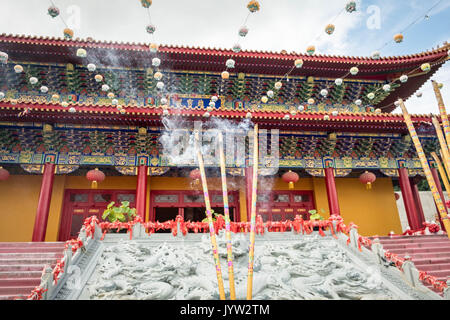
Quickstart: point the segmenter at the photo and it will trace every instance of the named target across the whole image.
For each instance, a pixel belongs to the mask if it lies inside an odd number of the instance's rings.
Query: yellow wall
[[[395,201],[392,183],[390,178],[378,178],[373,185],[372,190],[366,190],[365,186],[360,183],[359,179],[343,178],[336,178],[336,184],[341,214],[347,224],[353,222],[358,225],[360,234],[365,235],[386,234],[392,230],[397,233],[401,232],[400,221]],[[38,199],[42,179],[42,175],[11,175],[9,179],[0,183],[0,202],[3,206],[3,211],[0,215],[0,241],[31,241]],[[90,189],[90,182],[83,176],[60,176],[55,176],[46,236],[46,241],[57,241],[64,194],[64,189]],[[324,178],[301,178],[295,185],[294,190],[314,190],[315,207],[319,210],[324,208],[327,218],[329,212]],[[148,178],[147,193],[147,204],[149,204],[150,190],[191,190],[189,178],[161,177],[155,177]],[[136,189],[137,176],[115,176],[106,178],[104,182],[99,183],[98,189]],[[245,182],[243,178],[229,178],[229,191],[239,191],[241,221],[247,221]],[[261,190],[269,184],[275,190],[289,190],[287,184],[280,179],[267,178],[266,184],[263,177],[259,186]],[[219,178],[212,178],[208,180],[209,190],[221,190],[221,182]]]

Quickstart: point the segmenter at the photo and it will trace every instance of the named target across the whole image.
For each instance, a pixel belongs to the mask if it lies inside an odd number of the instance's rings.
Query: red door
[[[121,201],[130,201],[130,207],[135,207],[135,190],[102,190],[92,189],[81,190],[67,189],[65,193],[62,216],[59,233],[59,241],[63,241],[77,237],[83,223],[86,218],[93,215],[97,216],[100,221],[102,221],[102,215],[108,204],[112,201],[116,202],[116,204],[120,204]]]
[[[312,191],[272,191],[274,192],[262,193],[258,193],[257,206],[257,214],[261,215],[264,221],[275,221],[294,220],[296,215],[302,215],[304,220],[309,219],[309,215],[308,211],[315,208],[314,204],[313,193]]]

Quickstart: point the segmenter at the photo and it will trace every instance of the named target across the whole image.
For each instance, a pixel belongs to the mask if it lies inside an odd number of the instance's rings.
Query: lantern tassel
[[[91,186],[92,189],[97,189],[98,186],[97,181],[93,180],[95,181],[92,181]]]
[[[369,181],[366,185],[366,189],[369,190],[371,189],[371,184]]]
[[[294,189],[294,184],[291,180],[291,182],[289,182],[289,189]]]

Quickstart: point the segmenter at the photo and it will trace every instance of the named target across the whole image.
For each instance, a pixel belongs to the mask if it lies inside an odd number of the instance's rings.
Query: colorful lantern
[[[365,171],[359,178],[359,181],[360,179],[361,183],[366,184],[366,188],[369,189],[371,189],[372,183],[375,182],[376,178],[375,174],[371,173],[372,172]]]
[[[239,36],[244,37],[248,34],[249,29],[245,26],[242,26],[239,30]]]
[[[337,79],[335,79],[335,83],[337,86],[341,86],[343,82],[343,79],[339,78]]]
[[[298,108],[298,110],[302,112],[303,110],[304,112],[305,107],[303,105],[299,105]]]
[[[239,53],[242,49],[240,45],[241,44],[235,44],[232,49],[234,51],[232,52]]]
[[[96,65],[92,63],[88,64],[87,67],[88,71],[92,72],[96,70]]]
[[[404,83],[408,81],[408,76],[407,75],[403,75],[399,78],[400,82]]]
[[[158,58],[153,58],[152,61],[152,65],[156,67],[160,66],[161,62],[162,61]]]
[[[155,43],[151,43],[149,46],[149,48],[152,53],[156,53],[158,50],[159,46]]]
[[[210,113],[209,112],[205,112],[203,115],[203,117],[209,118],[210,117]]]
[[[53,18],[57,17],[60,14],[60,10],[55,6],[50,6],[48,9],[48,14]]]
[[[358,74],[359,70],[357,67],[352,67],[350,70],[350,74],[354,75]]]
[[[56,102],[57,101],[59,101],[60,97],[58,94],[53,94],[51,98],[52,100]]]
[[[395,36],[393,37],[395,42],[397,43],[401,43],[402,42],[404,38],[402,34],[398,33],[400,34],[393,35]]]
[[[149,8],[151,6],[152,2],[152,0],[141,0],[141,5],[145,8]]]
[[[291,110],[290,112],[291,116],[295,116],[297,113],[297,111],[295,110]]]
[[[267,90],[267,95],[269,98],[273,98],[274,94],[275,93],[271,90],[269,90],[268,92]]]
[[[9,171],[5,169],[2,167],[0,167],[0,181],[4,181],[8,179],[10,175]]]
[[[352,12],[356,11],[356,2],[354,1],[350,1],[346,4],[346,8],[345,8],[348,13],[352,13]]]
[[[30,77],[29,80],[30,84],[34,85],[35,84],[39,81],[38,80],[36,77]]]
[[[248,3],[247,7],[249,10],[249,11],[253,13],[259,11],[260,7],[260,5],[257,0],[252,0]]]
[[[116,99],[112,99],[111,104],[113,105],[117,105],[118,104],[118,100]]]
[[[246,118],[249,119],[253,118],[252,117],[252,113],[251,112],[247,112],[246,114]]]
[[[294,183],[296,183],[299,179],[299,175],[296,173],[290,170],[289,171],[283,174],[282,176],[282,180],[287,183],[288,183],[289,187],[289,189],[293,189],[294,187]]]
[[[263,103],[267,103],[268,101],[268,97],[267,96],[263,96],[261,99],[261,100]]]
[[[324,118],[322,118],[326,121],[330,119],[329,115],[324,115]]]
[[[73,30],[69,28],[65,28],[63,31],[64,38],[67,40],[68,40],[72,39],[74,34]]]
[[[332,24],[328,24],[325,29],[325,32],[330,35],[334,33],[333,32],[335,31],[335,26]]]
[[[324,89],[323,88],[320,92],[321,95],[325,97],[328,95],[328,90]]]
[[[0,100],[4,98],[5,96],[5,94],[4,93],[0,91]]]
[[[378,60],[379,58],[380,60],[380,52],[378,51],[374,51],[372,54],[372,59]]]
[[[281,89],[282,85],[282,82],[281,81],[277,81],[274,85],[274,88],[277,90]]]
[[[333,116],[338,116],[338,114],[339,114],[337,110],[333,110],[332,113]]]
[[[309,98],[307,101],[309,105],[311,105],[315,103],[315,100],[313,98]]]
[[[420,98],[421,96],[422,98],[422,92],[417,92],[416,95],[416,97]]]
[[[0,63],[6,64],[8,61],[8,59],[9,57],[7,53],[3,52],[0,51]]]
[[[421,70],[425,72],[429,72],[431,69],[431,65],[429,63],[425,63],[421,65]]]
[[[389,84],[385,84],[384,86],[383,84],[383,90],[387,92],[391,90],[391,86]]]
[[[147,33],[152,34],[156,31],[156,27],[154,25],[150,24],[151,25],[147,25],[146,28]]]
[[[356,105],[359,106],[363,103],[362,102],[360,99],[357,99],[355,102]]]
[[[69,106],[68,102],[64,101],[61,103],[61,105],[62,107],[67,108]]]
[[[285,120],[289,120],[290,118],[290,116],[288,115],[286,115],[282,118]]]
[[[70,107],[69,110],[70,113],[75,113],[76,111],[77,110],[73,107]]]
[[[96,81],[96,82],[100,82],[103,81],[103,76],[99,74],[98,74],[94,77]]]
[[[85,58],[87,55],[87,53],[85,49],[81,48],[79,48],[78,50],[77,48],[76,54],[78,57]]]
[[[23,67],[20,65],[15,65],[14,67],[14,71],[17,73],[19,73],[23,72]]]
[[[107,84],[103,84],[101,88],[101,90],[105,92],[109,90],[110,88]]]
[[[157,89],[161,89],[160,90],[164,88],[164,83],[162,81],[158,81],[156,85]]]
[[[229,72],[225,71],[224,70],[221,74],[222,79],[228,79],[229,77]]]
[[[217,102],[218,101],[218,97],[216,95],[212,95],[214,96],[211,96],[211,101],[213,102]]]
[[[98,187],[98,183],[104,181],[105,179],[105,174],[97,168],[93,169],[95,170],[91,170],[87,172],[86,176],[87,180],[91,181],[91,187],[92,189],[96,189]]]
[[[372,93],[370,93],[367,95],[368,99],[372,100],[373,99],[375,98],[375,94],[371,92]]]
[[[306,50],[309,55],[313,55],[315,52],[315,46],[311,45],[312,46],[308,46]]]
[[[163,76],[161,72],[160,73],[159,71],[154,74],[154,79],[158,81],[162,79],[162,75]]]
[[[303,60],[301,59],[296,59],[294,63],[295,67],[297,68],[301,68],[303,65]]]
[[[235,61],[232,59],[228,59],[226,62],[226,67],[229,68],[234,68],[235,66]]]
[[[112,92],[109,92],[107,95],[107,96],[109,99],[113,99],[115,96],[116,95]]]

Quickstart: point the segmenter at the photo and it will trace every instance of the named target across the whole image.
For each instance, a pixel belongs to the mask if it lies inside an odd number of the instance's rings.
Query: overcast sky
[[[450,40],[450,0],[358,0],[358,10],[350,14],[342,10],[348,0],[260,0],[261,10],[249,16],[246,24],[250,31],[246,37],[239,40],[237,33],[248,15],[247,0],[154,0],[149,12],[152,22],[156,27],[154,41],[161,44],[224,48],[231,48],[238,40],[244,50],[304,52],[308,45],[315,44],[318,53],[334,55],[369,56],[378,48],[383,56],[391,56],[417,53],[434,48]],[[153,42],[152,38],[144,29],[149,23],[148,10],[142,7],[139,0],[52,0],[61,9],[61,18],[75,30],[75,37],[126,42]],[[61,37],[65,26],[60,18],[51,18],[47,13],[47,9],[51,4],[50,0],[0,0],[0,33],[19,34]],[[406,104],[411,113],[427,114],[439,112],[430,81],[422,87],[423,98],[411,97]],[[450,61],[433,76],[436,81],[444,83],[442,91],[447,108],[450,112]],[[404,43],[398,44],[391,42],[393,35],[404,30]],[[331,37],[324,32],[325,25],[332,22],[337,28]],[[427,10],[438,3],[428,15],[429,19],[423,19]]]

